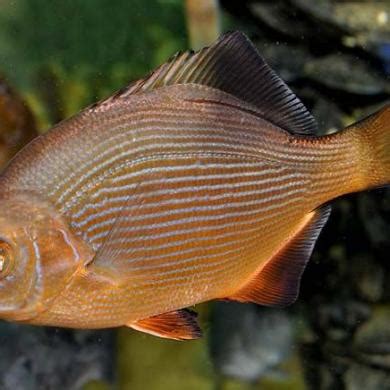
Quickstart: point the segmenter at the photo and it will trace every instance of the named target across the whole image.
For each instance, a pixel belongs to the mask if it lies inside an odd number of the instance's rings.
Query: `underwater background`
[[[250,304],[216,302],[196,306],[206,336],[201,340],[186,342],[163,340],[127,329],[92,331],[77,331],[0,323],[0,389],[153,389],[215,390],[264,389],[320,389],[377,390],[390,389],[390,188],[384,188],[362,194],[351,195],[334,202],[332,215],[322,233],[303,277],[300,296],[293,306],[282,310],[265,308]],[[210,43],[223,31],[241,30],[251,38],[267,61],[298,95],[317,119],[321,134],[333,132],[379,109],[390,97],[390,1],[306,0],[241,1],[181,0],[0,0],[0,164],[4,164],[25,143],[54,124],[148,73],[179,50],[201,47]]]

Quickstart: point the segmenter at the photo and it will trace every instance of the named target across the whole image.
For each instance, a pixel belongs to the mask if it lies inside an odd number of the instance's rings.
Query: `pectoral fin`
[[[137,322],[128,324],[128,326],[134,329],[160,337],[177,340],[185,340],[201,338],[202,334],[196,319],[197,315],[195,312],[185,309],[179,310],[170,312],[137,321]]]
[[[268,306],[285,306],[293,303],[298,296],[301,277],[308,261],[312,253],[314,245],[318,237],[330,214],[330,207],[326,206],[311,213],[305,217],[295,233],[287,242],[250,281],[232,296],[227,299],[243,302],[251,302]]]

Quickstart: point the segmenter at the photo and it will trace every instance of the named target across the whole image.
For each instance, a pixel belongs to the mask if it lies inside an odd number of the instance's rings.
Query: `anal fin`
[[[128,326],[134,329],[160,337],[177,340],[183,340],[196,339],[201,337],[202,333],[196,319],[197,315],[195,312],[187,309],[183,309],[165,313],[128,324]]]
[[[287,242],[248,283],[228,299],[243,302],[251,302],[267,306],[286,306],[295,302],[299,292],[300,280],[306,265],[312,253],[316,241],[330,214],[330,206],[326,206],[312,212],[304,218],[298,229]]]

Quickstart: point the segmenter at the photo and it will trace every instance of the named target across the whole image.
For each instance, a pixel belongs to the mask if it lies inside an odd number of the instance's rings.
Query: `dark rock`
[[[343,115],[342,111],[339,109],[337,105],[325,98],[321,97],[317,95],[316,102],[312,110],[312,113],[316,120],[319,128],[320,134],[329,134],[338,131],[343,127],[343,123],[342,119]]]
[[[390,3],[387,1],[358,1],[360,2],[352,1],[339,1],[337,2],[332,2],[332,8],[331,17],[334,22],[345,27],[352,32],[373,32],[390,33],[390,25],[389,21],[390,15]],[[390,39],[390,35],[386,38]]]
[[[52,328],[34,327],[21,325],[2,323],[0,329],[0,385],[1,390],[22,389],[28,390],[43,389],[81,389],[83,385],[92,380],[105,380],[112,381],[113,369],[113,331],[81,331],[59,330]]]
[[[390,390],[390,377],[388,373],[384,371],[358,364],[353,364],[347,371],[345,375],[345,390]]]
[[[350,260],[353,265],[352,270],[351,268],[352,278],[357,292],[362,299],[372,302],[377,302],[382,298],[384,289],[384,270],[380,265],[376,263],[371,254],[357,254]]]
[[[326,304],[322,304],[315,312],[315,319],[317,327],[323,332],[331,339],[340,341],[344,338],[348,338],[352,331],[356,329],[360,324],[369,318],[371,312],[369,306],[357,301],[337,301],[337,302]]]
[[[322,34],[325,32],[334,39],[338,39],[344,46],[351,48],[357,48],[361,50],[366,51],[379,58],[384,62],[384,68],[390,73],[390,63],[388,43],[390,40],[390,30],[389,25],[390,5],[389,1],[340,1],[320,0],[315,2],[308,0],[290,0],[293,5],[300,11],[304,13],[307,17],[320,25]],[[332,29],[338,32],[332,35]]]
[[[310,34],[310,29],[302,20],[301,23],[296,23],[296,15],[292,14],[291,9],[286,9],[286,5],[284,1],[274,1],[272,2],[259,2],[250,4],[250,8],[254,16],[260,20],[260,22],[266,25],[270,28],[288,37],[292,37],[300,39],[304,38],[306,35]]]
[[[252,304],[222,303],[215,304],[212,320],[210,334],[210,349],[213,362],[218,372],[224,375],[250,381],[255,381],[268,373],[283,361],[291,353],[292,343],[292,326],[290,318],[286,311],[261,307]]]
[[[374,72],[376,71],[358,57],[340,53],[335,53],[306,62],[304,72],[307,77],[329,88],[348,92],[349,93],[364,95],[370,95],[381,94],[390,92],[390,84]]]
[[[369,239],[371,242],[374,248],[385,248],[390,249],[389,231],[390,227],[390,189],[384,189],[369,193],[365,193],[359,194],[358,201],[358,208],[360,216]]]
[[[371,319],[361,326],[356,333],[354,340],[354,349],[357,359],[368,364],[379,367],[390,369],[390,329],[389,325],[390,321],[390,309],[387,307],[378,307],[373,313]]]
[[[388,1],[341,1],[319,0],[315,2],[308,0],[290,0],[295,6],[320,22],[331,24],[350,34],[358,33],[371,32],[386,34],[390,33],[389,21],[390,5]],[[382,37],[389,39],[387,34]]]
[[[312,58],[309,52],[304,47],[296,45],[293,46],[281,43],[271,44],[265,41],[257,41],[256,46],[267,62],[284,81],[291,82],[302,77],[305,63]]]

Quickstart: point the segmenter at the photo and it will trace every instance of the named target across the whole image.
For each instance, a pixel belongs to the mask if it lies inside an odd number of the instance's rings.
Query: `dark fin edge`
[[[243,302],[251,302],[267,306],[283,307],[294,303],[299,293],[300,282],[302,274],[311,255],[316,241],[331,212],[330,206],[325,206],[313,212],[312,216],[307,222],[291,239],[287,245],[281,249],[251,281],[234,295],[227,298],[228,299]]]

